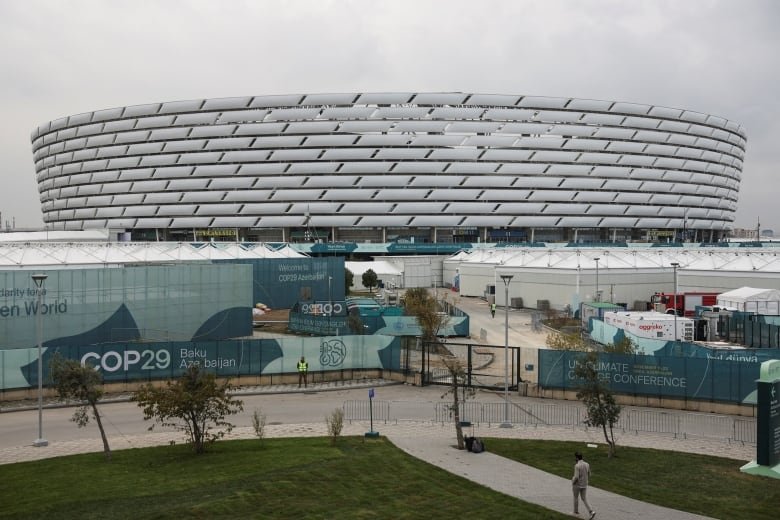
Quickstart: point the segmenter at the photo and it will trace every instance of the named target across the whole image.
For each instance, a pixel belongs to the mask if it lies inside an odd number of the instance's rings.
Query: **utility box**
[[[590,318],[595,318],[600,320],[604,320],[604,316],[606,312],[613,312],[626,311],[625,306],[607,302],[584,302],[580,304],[580,313],[581,325],[584,330],[588,328]]]
[[[615,327],[626,331],[638,337],[663,340],[672,340],[679,339],[685,341],[694,341],[694,320],[686,318],[653,311],[639,312],[604,312],[604,322]]]
[[[514,298],[510,298],[510,302],[511,308],[518,309],[524,308],[523,307],[523,299],[520,297],[512,297]]]

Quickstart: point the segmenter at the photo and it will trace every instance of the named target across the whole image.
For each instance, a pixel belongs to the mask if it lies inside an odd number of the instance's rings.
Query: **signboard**
[[[312,245],[310,249],[311,253],[350,253],[357,249],[357,244],[349,242],[327,242],[325,243],[317,243]]]
[[[773,466],[780,463],[780,379],[773,382],[757,382],[757,396],[758,400],[757,421],[757,463],[766,466]]]
[[[387,248],[388,253],[414,253],[437,254],[452,254],[465,249],[467,250],[473,247],[471,243],[426,243],[422,244],[418,243],[391,243]]]
[[[767,466],[774,466],[780,463],[780,360],[762,362],[760,376],[757,382],[757,398],[758,402],[757,419],[757,464]]]
[[[757,389],[757,459],[739,468],[742,472],[780,479],[780,360],[770,360],[762,363],[760,369],[760,378],[756,381]]]

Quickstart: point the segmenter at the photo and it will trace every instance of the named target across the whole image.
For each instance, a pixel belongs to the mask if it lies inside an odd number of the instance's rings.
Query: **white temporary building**
[[[765,315],[780,315],[780,291],[773,289],[764,289],[748,287],[744,287],[720,294],[717,299],[718,306],[750,313]]]
[[[345,266],[353,275],[353,288],[357,290],[369,290],[362,283],[362,277],[364,273],[370,269],[376,273],[378,280],[382,281],[386,287],[391,284],[397,288],[403,287],[403,272],[389,262],[378,260],[373,261],[346,261]]]
[[[562,309],[569,304],[575,310],[580,302],[598,300],[625,303],[629,310],[644,310],[643,306],[654,292],[674,292],[676,271],[677,292],[724,292],[750,284],[764,287],[780,289],[780,257],[776,248],[706,247],[648,247],[583,248],[555,247],[493,248],[458,253],[444,261],[443,268],[444,285],[454,285],[457,278],[461,296],[484,297],[489,286],[495,286],[496,304],[505,304],[505,287],[500,275],[512,275],[508,291],[509,303],[521,297],[523,306],[537,308],[540,301],[546,300],[552,308]]]

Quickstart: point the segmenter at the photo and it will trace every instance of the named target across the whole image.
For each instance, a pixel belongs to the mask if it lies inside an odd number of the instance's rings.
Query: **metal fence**
[[[615,428],[617,432],[638,434],[647,433],[670,435],[676,438],[702,438],[756,445],[756,420],[752,418],[741,418],[703,413],[624,409]],[[460,420],[475,425],[490,426],[507,422],[515,426],[540,428],[547,427],[585,427],[587,417],[584,407],[568,404],[544,403],[510,403],[507,407],[505,402],[479,402],[471,400],[460,403]],[[446,424],[455,421],[450,402],[429,403],[426,408],[414,410],[409,416],[402,416],[404,411],[409,411],[409,403],[397,403],[373,400],[373,419],[384,423],[414,420]],[[368,421],[370,417],[369,401],[354,401],[342,403],[346,421]]]
[[[766,321],[771,317],[738,312],[730,316],[720,316],[718,324],[718,334],[723,340],[744,345],[753,348],[780,348],[780,325]]]
[[[504,402],[483,403],[477,402],[461,403],[461,420],[477,424],[493,425],[508,422],[514,425],[535,427],[542,426],[569,426],[573,427],[584,424],[583,410],[579,407],[568,405],[542,404],[536,403],[528,405],[524,404],[510,403],[508,407]],[[435,422],[446,422],[452,420],[451,406],[446,403],[436,403]]]
[[[350,400],[343,403],[342,408],[344,415],[344,419],[350,422],[355,421],[369,421],[373,416],[373,420],[386,423],[390,420],[390,402],[386,401],[374,400],[372,405],[370,401],[360,400]]]
[[[752,444],[756,444],[756,419],[736,418],[727,416],[698,413],[674,413],[661,411],[627,410],[621,414],[620,420],[617,426],[623,431],[636,433],[643,432],[669,434],[677,438],[701,438],[723,440]]]
[[[442,357],[447,356],[455,356],[460,360],[466,372],[465,377],[466,386],[484,388],[502,388],[506,384],[511,388],[516,388],[520,379],[520,364],[521,348],[479,344],[446,342],[448,343],[425,343],[420,346],[420,356],[414,359],[416,364],[410,363],[408,368],[423,374],[422,385],[452,385],[452,378],[447,368],[443,366]],[[506,374],[503,362],[505,355],[508,359]]]

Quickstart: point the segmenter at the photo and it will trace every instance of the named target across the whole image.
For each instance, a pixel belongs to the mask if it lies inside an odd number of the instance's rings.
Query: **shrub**
[[[253,428],[257,437],[262,441],[264,439],[266,431],[265,428],[267,419],[265,413],[264,415],[260,409],[255,409],[253,413],[252,420]]]
[[[342,409],[336,407],[330,415],[325,417],[328,433],[331,439],[331,443],[335,445],[337,443],[338,439],[342,432],[344,421],[344,413]]]

